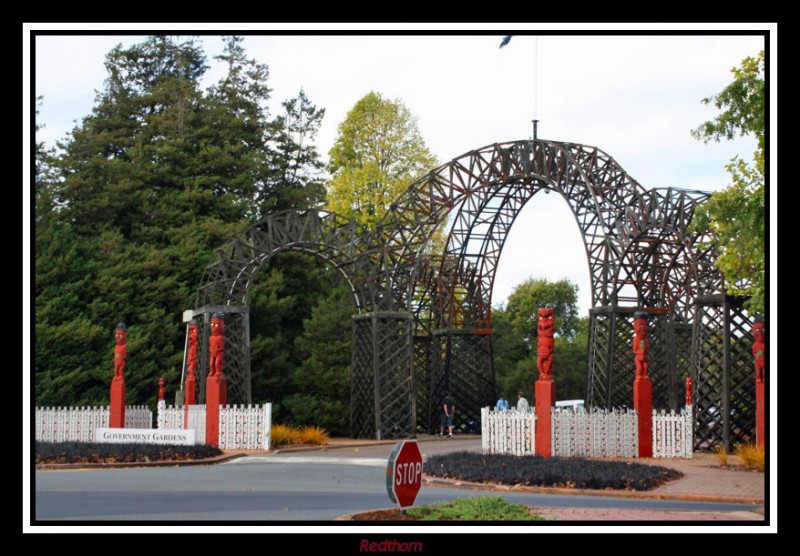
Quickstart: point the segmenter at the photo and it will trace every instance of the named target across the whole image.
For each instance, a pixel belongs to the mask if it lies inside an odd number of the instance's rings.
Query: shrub
[[[536,521],[545,520],[540,516],[531,514],[525,505],[511,504],[499,497],[493,496],[482,496],[443,502],[411,508],[405,511],[409,515],[424,520],[430,520],[439,521],[443,520],[498,521]]]
[[[718,444],[716,447],[715,452],[718,458],[718,460],[721,466],[726,467],[728,463],[727,459],[728,457],[727,450],[723,444]]]
[[[291,425],[273,425],[271,431],[271,445],[278,446],[296,444],[306,444],[323,445],[328,443],[330,439],[326,430],[316,426],[306,426],[301,428]]]
[[[476,482],[537,486],[595,489],[648,490],[668,481],[682,476],[681,472],[664,467],[617,461],[588,460],[583,458],[544,458],[539,456],[485,455],[469,452],[457,452],[448,454],[431,456],[426,463],[425,472],[430,475]]]
[[[299,441],[304,444],[323,445],[329,442],[330,438],[327,432],[322,428],[315,426],[306,426],[299,430]]]
[[[200,459],[205,459],[218,456],[222,453],[218,448],[206,445],[193,445],[189,446],[179,445],[125,444],[69,442],[54,443],[44,442],[35,442],[35,464],[57,463],[61,464],[74,463],[137,463],[159,461],[182,461]]]
[[[763,472],[765,465],[765,458],[763,446],[752,443],[745,444],[735,444],[735,452],[741,459],[744,466],[749,469],[755,469]]]
[[[271,444],[274,446],[286,445],[295,443],[299,432],[296,427],[289,425],[274,424],[271,429]]]

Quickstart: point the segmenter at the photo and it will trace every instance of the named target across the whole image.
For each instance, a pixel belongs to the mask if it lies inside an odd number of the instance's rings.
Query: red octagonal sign
[[[421,487],[422,479],[422,458],[416,440],[407,440],[395,445],[388,459],[386,484],[388,493],[391,500],[403,508],[412,506]]]

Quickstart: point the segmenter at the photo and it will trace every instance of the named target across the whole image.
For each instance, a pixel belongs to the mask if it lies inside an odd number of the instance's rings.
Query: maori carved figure
[[[537,364],[540,380],[550,380],[552,376],[552,357],[554,349],[554,310],[549,308],[540,308],[538,311],[538,321],[537,330],[538,334],[537,347],[538,355],[537,360]]]
[[[164,401],[165,397],[165,389],[166,381],[164,377],[160,377],[158,383],[159,384],[158,399],[160,401]]]
[[[647,338],[648,328],[648,317],[647,313],[637,311],[634,315],[634,321],[633,326],[634,330],[633,351],[635,355],[636,374],[636,378],[643,378],[648,376],[648,364],[647,357],[650,343]]]
[[[753,325],[752,330],[754,341],[752,347],[753,355],[755,359],[756,379],[757,383],[764,383],[765,355],[765,323],[759,318],[757,318]]]
[[[116,345],[114,349],[114,381],[124,380],[124,374],[127,356],[126,342],[127,336],[126,324],[122,322],[117,325],[115,332],[115,341]]]
[[[198,325],[196,321],[192,320],[189,325],[188,351],[187,354],[187,381],[190,377],[193,383],[196,375],[197,359]]]
[[[225,345],[224,332],[224,323],[221,313],[213,313],[210,325],[211,331],[211,336],[209,339],[209,350],[210,354],[209,361],[209,376],[223,375],[223,361]]]
[[[685,386],[686,386],[685,403],[686,406],[690,406],[693,405],[692,400],[692,379],[687,376]]]

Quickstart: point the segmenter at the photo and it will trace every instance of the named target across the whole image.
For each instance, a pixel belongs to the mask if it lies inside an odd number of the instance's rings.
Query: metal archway
[[[749,318],[738,309],[736,332],[731,336],[731,304],[722,294],[722,280],[713,264],[715,253],[703,249],[703,239],[685,233],[695,207],[707,198],[706,193],[673,189],[645,190],[608,155],[593,146],[536,140],[495,144],[467,153],[430,172],[408,188],[393,204],[375,232],[368,235],[343,218],[315,211],[271,216],[227,244],[207,270],[198,297],[198,306],[246,307],[246,293],[254,272],[273,251],[292,248],[310,251],[332,261],[350,283],[357,309],[354,317],[351,434],[381,438],[412,435],[415,428],[434,427],[435,402],[445,389],[455,390],[462,423],[479,419],[480,409],[495,399],[491,344],[491,302],[495,274],[506,237],[523,206],[539,191],[558,192],[569,205],[583,238],[590,275],[593,308],[590,313],[590,361],[587,376],[587,399],[596,405],[627,404],[629,340],[629,313],[642,308],[658,316],[655,342],[673,369],[665,372],[665,403],[675,405],[678,379],[691,371],[700,400],[714,389],[702,362],[709,358],[702,354],[719,347],[715,338],[741,336]],[[723,381],[730,381],[730,350],[724,352]],[[440,228],[447,227],[446,245],[434,245],[433,239]],[[725,440],[734,428],[723,415]],[[705,405],[718,408],[726,404],[716,400]]]

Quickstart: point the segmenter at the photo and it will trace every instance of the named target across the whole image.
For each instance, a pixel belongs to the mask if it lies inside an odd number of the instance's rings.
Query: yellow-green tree
[[[765,58],[762,50],[755,58],[746,58],[738,68],[733,68],[734,80],[718,95],[702,100],[707,104],[713,103],[722,112],[712,121],[706,122],[692,132],[694,137],[705,142],[751,135],[757,139],[757,147],[751,164],[736,156],[726,167],[732,181],[725,190],[716,193],[696,212],[692,225],[697,231],[711,233],[711,242],[718,251],[717,266],[723,275],[728,294],[751,296],[745,306],[752,312],[765,313],[765,237],[766,231],[765,208]]]
[[[416,179],[437,165],[437,161],[426,145],[420,133],[416,119],[402,101],[384,99],[380,93],[370,92],[358,101],[339,126],[337,138],[330,152],[329,170],[332,177],[328,183],[328,210],[354,218],[371,229],[375,228],[394,200]]]

